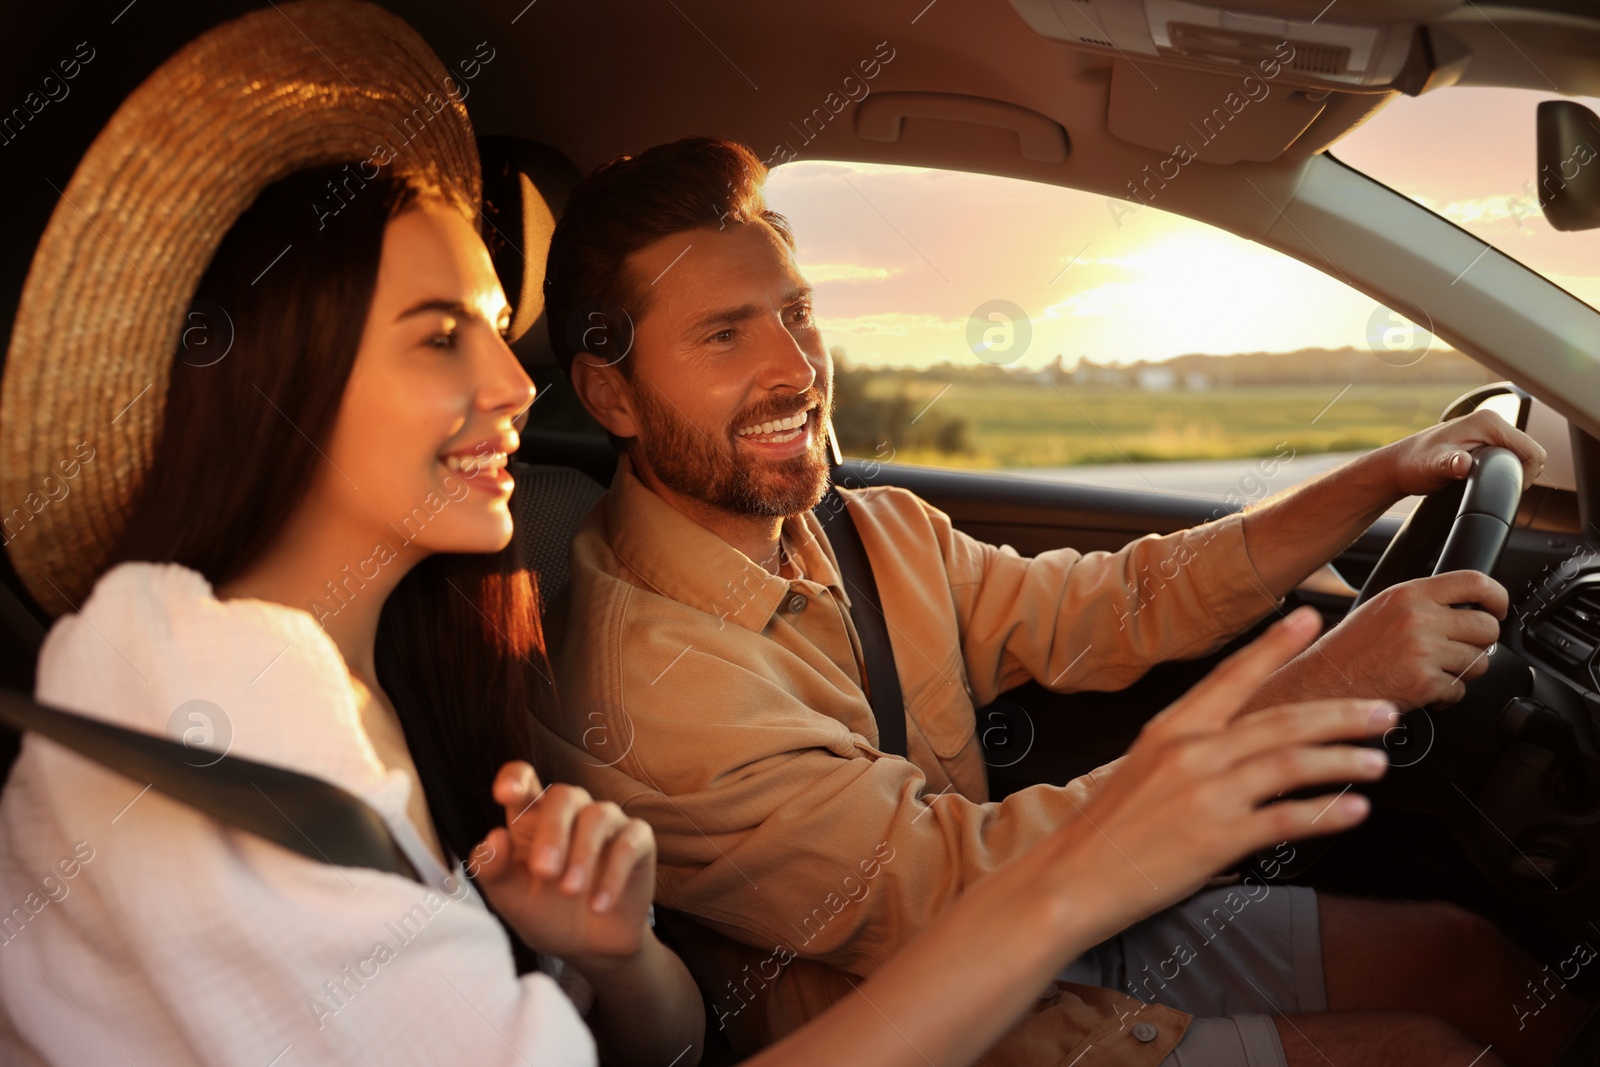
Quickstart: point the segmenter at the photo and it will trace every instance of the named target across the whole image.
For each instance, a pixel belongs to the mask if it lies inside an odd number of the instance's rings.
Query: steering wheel
[[[1519,506],[1523,487],[1522,463],[1510,449],[1488,445],[1474,454],[1472,468],[1466,479],[1439,490],[1425,498],[1408,517],[1361,588],[1351,610],[1356,609],[1389,586],[1424,576],[1430,563],[1437,559],[1431,574],[1468,569],[1490,574],[1499,560]]]
[[[1464,481],[1455,482],[1427,496],[1407,518],[1364,583],[1351,607],[1352,611],[1392,585],[1429,575],[1467,569],[1491,574],[1505,546],[1523,494],[1522,461],[1509,449],[1489,445],[1474,453],[1472,468]],[[1426,709],[1413,709],[1373,747],[1383,747],[1390,753],[1391,773],[1378,782],[1353,787],[1404,808],[1439,811],[1454,800],[1447,789],[1448,776],[1438,764],[1399,776],[1393,772],[1422,764],[1435,743],[1433,722]],[[1326,838],[1297,843],[1299,858],[1284,865],[1287,876],[1302,874],[1323,856],[1332,843]],[[1492,722],[1473,725],[1474,731],[1493,737]],[[1320,787],[1296,792],[1295,796],[1323,795],[1328,789]],[[1490,711],[1497,714],[1505,699],[1501,698]],[[1477,604],[1455,604],[1456,608],[1477,608]],[[1458,718],[1477,718],[1469,713]],[[1477,682],[1491,681],[1487,675]]]

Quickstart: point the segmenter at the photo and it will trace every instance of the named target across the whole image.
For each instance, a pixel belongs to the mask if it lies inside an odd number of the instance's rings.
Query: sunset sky
[[[766,187],[770,203],[794,222],[801,266],[817,289],[816,309],[829,345],[842,345],[853,363],[902,365],[971,364],[968,319],[989,301],[1007,300],[1025,313],[1033,336],[1019,367],[1089,357],[1103,361],[1158,360],[1192,352],[1290,351],[1307,347],[1365,346],[1376,302],[1311,267],[1223,231],[1145,206],[1117,223],[1103,196],[1010,179],[875,165],[796,162],[774,170]],[[1551,94],[1499,89],[1448,89],[1418,98],[1400,97],[1333,149],[1335,155],[1434,209],[1600,307],[1600,231],[1558,234],[1542,219],[1532,190],[1535,104]],[[1004,345],[1015,340],[1003,332],[989,335]]]

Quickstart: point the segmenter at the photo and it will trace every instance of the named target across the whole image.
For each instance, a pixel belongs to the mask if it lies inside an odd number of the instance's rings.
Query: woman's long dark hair
[[[372,300],[387,222],[423,196],[463,206],[447,193],[386,174],[363,181],[353,164],[300,171],[269,186],[227,233],[198,287],[172,368],[157,445],[112,561],[175,562],[195,569],[217,587],[240,575],[274,541],[306,494],[331,434]],[[433,555],[410,570],[382,610],[376,646],[377,681],[397,711],[442,845],[461,860],[504,816],[491,797],[491,781],[504,760],[533,758],[531,716],[554,699],[538,614],[535,576],[521,564],[514,542],[498,553]]]

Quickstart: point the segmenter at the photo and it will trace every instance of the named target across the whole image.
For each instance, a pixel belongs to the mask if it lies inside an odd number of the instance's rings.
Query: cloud
[[[808,281],[815,285],[836,282],[880,281],[902,273],[902,267],[882,267],[848,263],[802,264],[801,271]]]
[[[1039,318],[1048,319],[1067,317],[1114,316],[1132,313],[1138,309],[1141,295],[1148,299],[1148,294],[1142,294],[1140,285],[1126,282],[1110,282],[1076,292],[1062,300],[1046,307]]]
[[[1419,197],[1415,199],[1441,216],[1459,225],[1470,226],[1474,224],[1515,221],[1525,218],[1538,218],[1541,214],[1536,194],[1524,192],[1516,195],[1492,196],[1451,201],[1441,204]]]
[[[903,337],[926,330],[946,330],[963,327],[964,320],[954,320],[937,315],[892,312],[846,318],[821,318],[817,323],[824,333],[864,337],[884,336]]]

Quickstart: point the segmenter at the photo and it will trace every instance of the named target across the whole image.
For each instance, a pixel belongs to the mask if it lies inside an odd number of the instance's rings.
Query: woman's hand
[[[1134,745],[1082,809],[1083,820],[1058,830],[1052,852],[1073,871],[1099,870],[1108,935],[1197,890],[1209,876],[1256,850],[1279,842],[1344,831],[1366,818],[1370,804],[1361,793],[1331,791],[1327,796],[1267,803],[1287,792],[1330,783],[1371,781],[1384,775],[1388,760],[1383,750],[1331,743],[1379,736],[1399,718],[1393,704],[1371,700],[1324,700],[1275,707],[1244,715],[1242,709],[1267,677],[1314,641],[1321,622],[1315,610],[1303,607],[1269,629],[1262,637],[1226,660],[1184,696],[1147,723]]]
[[[1158,909],[1192,894],[1213,872],[1269,844],[1347,829],[1366,817],[1368,801],[1355,793],[1269,803],[1282,793],[1313,785],[1375,779],[1386,765],[1383,752],[1329,742],[1376,736],[1396,722],[1393,706],[1370,700],[1336,700],[1275,707],[1247,715],[1242,710],[1267,676],[1309,645],[1320,625],[1316,612],[1302,609],[1276,625],[1148,723],[1137,741],[1073,818],[1021,856],[978,881],[914,939],[826,1013],[749,1061],[750,1067],[796,1067],[821,1062],[901,1067],[973,1062],[1013,1025],[1065,963]]]
[[[563,958],[585,973],[630,962],[640,951],[648,935],[647,916],[654,892],[656,848],[651,828],[641,820],[628,818],[615,803],[595,802],[583,788],[562,784],[542,787],[531,765],[520,761],[504,764],[493,785],[494,798],[506,809],[507,826],[493,830],[473,853],[477,863],[475,878],[493,907],[534,950]]]

